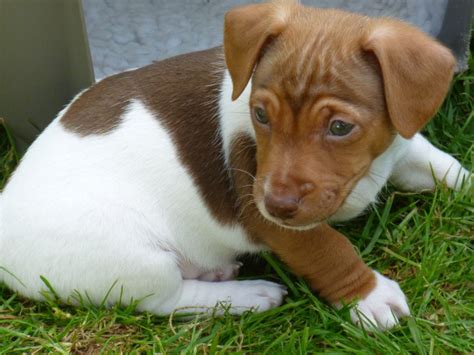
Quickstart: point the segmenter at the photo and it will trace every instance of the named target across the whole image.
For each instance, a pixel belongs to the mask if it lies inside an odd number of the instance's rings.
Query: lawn
[[[385,190],[381,202],[364,216],[340,227],[350,238],[370,266],[399,281],[408,298],[413,317],[403,320],[399,327],[386,333],[378,332],[371,334],[352,325],[349,320],[348,310],[336,311],[314,296],[302,280],[295,277],[270,254],[249,260],[250,267],[244,267],[244,278],[260,277],[285,283],[289,289],[289,295],[281,307],[262,314],[247,313],[243,316],[186,320],[176,317],[158,317],[148,313],[136,314],[133,307],[107,309],[87,306],[76,308],[55,302],[39,303],[26,300],[0,285],[0,353],[69,352],[116,352],[207,353],[224,352],[279,353],[284,354],[314,352],[338,353],[389,354],[417,353],[424,354],[474,353],[474,266],[473,247],[474,225],[474,187],[453,193],[440,185],[434,193],[413,194],[396,192],[390,186]],[[452,89],[439,113],[425,129],[425,134],[436,145],[460,159],[468,169],[474,169],[474,60],[471,59],[471,70],[456,78]],[[0,125],[0,189],[18,161],[4,127]]]

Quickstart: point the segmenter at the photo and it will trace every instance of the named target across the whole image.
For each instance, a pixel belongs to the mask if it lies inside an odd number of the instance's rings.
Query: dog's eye
[[[354,125],[340,120],[335,120],[330,124],[329,131],[330,134],[336,136],[344,136],[350,133],[354,127]]]
[[[255,119],[260,123],[265,125],[268,124],[268,119],[266,113],[264,109],[260,107],[255,107],[254,110]]]

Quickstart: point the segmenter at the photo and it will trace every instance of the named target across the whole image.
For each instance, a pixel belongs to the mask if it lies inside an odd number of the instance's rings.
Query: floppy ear
[[[243,91],[248,83],[252,74],[257,61],[262,50],[269,40],[282,32],[286,25],[286,19],[285,8],[269,3],[265,3],[236,8],[226,13],[224,23],[224,49],[226,64],[230,74],[233,84],[232,100],[237,99]]]
[[[436,112],[448,91],[452,77],[455,64],[455,60],[450,51],[439,43],[412,26],[398,22],[387,20],[383,20],[375,23],[374,27],[370,30],[363,42],[363,49],[373,53],[379,62],[383,78],[386,103],[393,126],[404,138],[410,138],[423,127]]]

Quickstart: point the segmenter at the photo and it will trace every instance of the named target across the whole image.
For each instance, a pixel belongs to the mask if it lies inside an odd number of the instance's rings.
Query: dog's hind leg
[[[3,274],[4,281],[13,289],[31,298],[43,300],[45,296],[44,292],[51,291],[63,301],[75,304],[87,304],[111,306],[118,304],[127,305],[137,301],[137,310],[150,312],[160,315],[166,315],[176,310],[180,312],[214,312],[213,307],[222,303],[226,304],[229,312],[233,314],[240,314],[251,309],[261,312],[280,305],[286,292],[283,287],[275,283],[262,280],[212,282],[196,280],[183,280],[175,255],[171,252],[155,248],[141,246],[134,243],[124,244],[117,242],[113,244],[109,243],[108,248],[85,242],[88,246],[86,251],[79,253],[67,248],[62,250],[47,248],[52,252],[41,250],[35,254],[29,250],[30,259],[24,263],[26,253],[7,261],[5,269],[13,272]],[[223,313],[221,308],[217,313]]]
[[[148,228],[147,220],[129,210],[112,204],[104,207],[104,211],[91,209],[88,213],[73,214],[71,210],[81,211],[79,202],[66,204],[58,197],[55,204],[45,204],[25,215],[25,209],[8,208],[5,213],[2,194],[2,228],[0,256],[0,277],[9,287],[30,298],[43,300],[46,292],[51,292],[61,300],[75,304],[87,304],[111,306],[118,304],[127,305],[138,300],[137,310],[163,315],[183,307],[185,312],[196,311],[208,311],[221,302],[229,305],[229,313],[240,314],[252,308],[262,311],[267,310],[280,304],[286,292],[281,286],[271,282],[259,280],[245,281],[209,282],[197,280],[184,280],[179,264],[179,258],[168,245],[163,235],[170,233],[164,223],[158,223],[162,228]],[[48,212],[44,216],[34,212]]]
[[[463,183],[469,183],[473,174],[466,170],[455,158],[435,147],[425,138],[421,134],[417,134],[411,139],[405,141],[408,146],[406,152],[396,164],[394,167],[390,180],[397,188],[408,191],[434,190],[437,181],[442,181],[449,187],[457,190],[460,189]]]

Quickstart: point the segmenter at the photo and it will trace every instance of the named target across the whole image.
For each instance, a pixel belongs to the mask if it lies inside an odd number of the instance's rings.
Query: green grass
[[[251,260],[252,268],[243,269],[246,277],[262,277],[286,283],[290,291],[285,303],[281,307],[262,314],[248,313],[241,317],[229,316],[185,321],[176,317],[159,317],[146,313],[134,313],[134,307],[106,309],[83,306],[78,308],[58,304],[53,300],[46,303],[31,302],[0,285],[0,353],[65,352],[153,352],[172,353],[176,352],[197,353],[233,352],[281,354],[316,352],[335,353],[392,354],[415,353],[426,354],[474,353],[474,275],[473,250],[474,220],[474,192],[472,188],[456,193],[439,186],[435,193],[415,194],[396,192],[389,187],[384,193],[384,201],[363,217],[341,227],[361,253],[370,266],[399,281],[408,298],[413,317],[403,320],[401,326],[389,332],[369,334],[349,323],[348,310],[337,311],[326,305],[311,293],[303,281],[294,277],[283,265],[270,255]],[[441,110],[425,131],[430,140],[462,161],[465,166],[472,170],[474,166],[474,64],[471,60],[471,70],[456,79],[453,87]],[[4,127],[0,127],[0,185],[4,183],[17,161]]]

